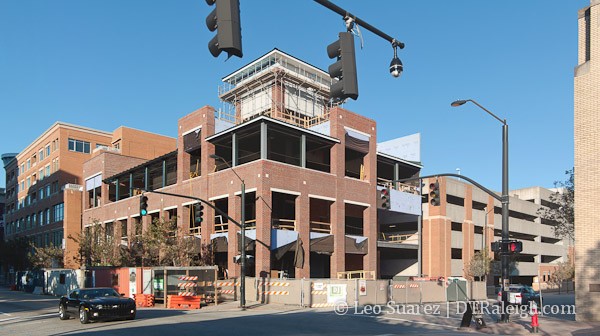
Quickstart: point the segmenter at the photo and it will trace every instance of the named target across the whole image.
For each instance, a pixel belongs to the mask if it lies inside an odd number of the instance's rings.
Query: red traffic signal
[[[522,252],[522,242],[518,241],[513,241],[515,242],[510,242],[509,247],[509,252],[512,253],[518,253]]]
[[[380,190],[380,208],[385,209],[389,209],[391,208],[390,197],[390,190],[387,188],[383,188],[385,189]]]

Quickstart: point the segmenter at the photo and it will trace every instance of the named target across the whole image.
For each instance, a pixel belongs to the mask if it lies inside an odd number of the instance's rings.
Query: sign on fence
[[[332,303],[345,302],[346,300],[346,284],[329,284],[327,287],[327,301],[328,303]]]
[[[359,280],[359,294],[362,296],[366,296],[367,294],[367,287],[366,280]]]

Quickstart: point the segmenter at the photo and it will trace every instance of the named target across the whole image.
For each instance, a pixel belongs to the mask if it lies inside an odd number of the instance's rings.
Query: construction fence
[[[384,305],[391,301],[398,304],[405,303],[421,303],[474,300],[481,300],[486,299],[486,287],[484,282],[470,282],[457,280],[449,281],[403,281],[348,279],[344,280],[332,279],[275,279],[246,277],[246,300],[268,304],[273,303],[295,305],[306,307],[319,308],[332,307],[338,302],[345,302],[351,305],[366,305],[377,304]],[[230,279],[217,282],[218,301],[239,300],[240,294],[240,284],[239,279]]]

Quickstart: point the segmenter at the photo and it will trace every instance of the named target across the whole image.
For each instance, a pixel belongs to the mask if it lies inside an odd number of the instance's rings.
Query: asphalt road
[[[11,292],[1,287],[0,292],[0,335],[152,335],[171,336],[188,334],[221,335],[239,334],[252,335],[315,335],[320,334],[343,335],[423,334],[462,335],[456,328],[460,322],[454,319],[435,318],[431,321],[424,319],[412,319],[396,314],[383,314],[379,316],[354,314],[339,316],[331,310],[318,310],[274,305],[256,306],[245,311],[235,308],[235,304],[228,304],[218,307],[207,307],[197,310],[172,310],[152,308],[139,308],[135,321],[122,321],[96,322],[83,325],[75,318],[65,321],[59,320],[57,313],[58,299],[54,297],[36,295],[20,292]]]
[[[196,310],[181,310],[150,308],[139,308],[135,321],[94,322],[83,326],[76,318],[65,321],[58,320],[58,298],[10,291],[5,288],[0,288],[0,335],[146,335],[176,336],[186,334],[228,335],[232,334],[255,335],[370,335],[415,334],[463,335],[476,330],[457,330],[465,307],[455,303],[444,304],[381,306],[381,311],[368,311],[363,307],[356,309],[350,306],[344,315],[336,314],[333,309],[308,309],[292,306],[270,305],[255,305],[244,311],[239,310],[236,303],[226,303],[217,307],[211,306]],[[542,316],[540,321],[547,334],[568,334],[584,326],[572,321],[575,316]],[[510,326],[499,325],[495,322],[497,316],[485,314],[484,318],[489,328],[487,333],[508,334],[517,334],[527,330],[531,318],[515,316],[510,319],[515,322]],[[544,304],[572,304],[574,299],[573,295],[551,295],[544,296]],[[597,326],[587,326],[594,335],[600,332]]]

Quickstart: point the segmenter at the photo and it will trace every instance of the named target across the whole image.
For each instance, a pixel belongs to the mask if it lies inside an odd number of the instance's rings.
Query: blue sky
[[[362,28],[365,49],[357,50],[359,98],[344,107],[378,121],[379,142],[419,132],[422,140],[421,155],[425,175],[460,171],[491,189],[501,190],[501,124],[472,103],[453,109],[449,103],[456,99],[473,99],[509,123],[510,189],[537,186],[552,187],[555,180],[565,180],[564,171],[573,167],[573,69],[577,64],[577,10],[588,5],[590,0],[552,1],[411,0],[393,1],[336,0],[338,5],[406,44],[399,54],[405,69],[400,79],[390,76],[388,68],[394,53],[388,42]],[[0,153],[19,152],[57,120],[108,131],[122,125],[176,137],[177,119],[205,105],[222,107],[216,92],[222,78],[275,47],[324,70],[330,65],[325,49],[344,28],[341,17],[312,1],[240,0],[244,58],[225,61],[224,54],[216,60],[208,53],[207,44],[214,34],[206,29],[205,18],[212,9],[202,0],[159,1],[155,0],[51,1],[0,1],[0,113],[2,120]],[[5,185],[5,175],[1,172],[0,187]]]

